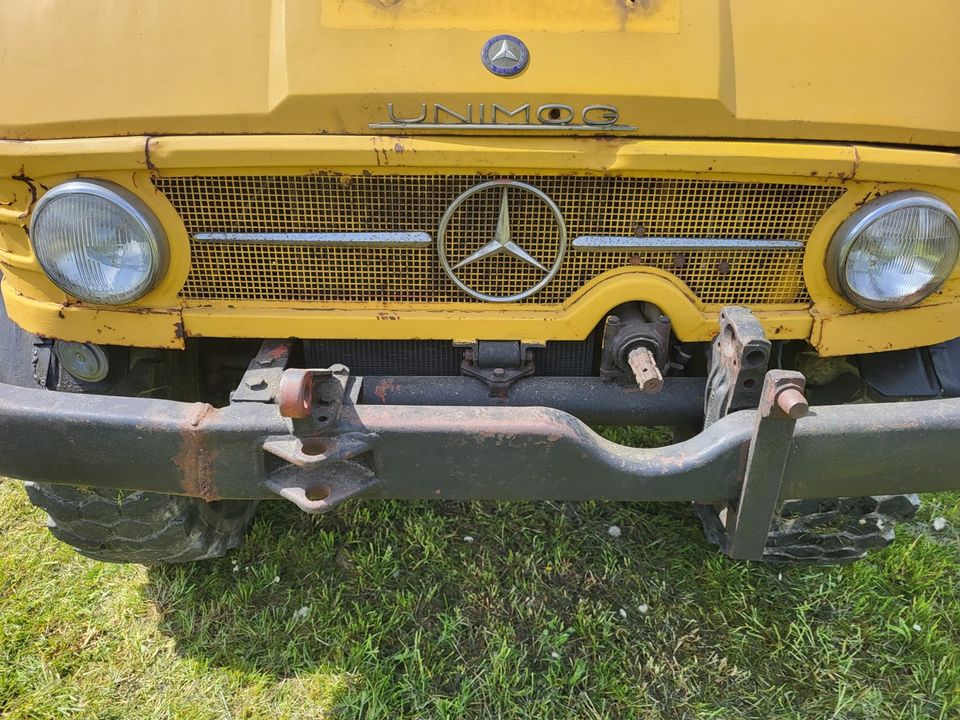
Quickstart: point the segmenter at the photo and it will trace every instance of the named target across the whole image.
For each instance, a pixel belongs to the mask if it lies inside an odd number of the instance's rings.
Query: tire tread
[[[256,506],[252,501],[228,500],[211,503],[195,498],[137,491],[129,492],[111,489],[95,489],[27,482],[25,488],[30,501],[47,512],[49,529],[57,539],[70,545],[87,557],[107,562],[166,563],[189,562],[219,557],[238,545]]]

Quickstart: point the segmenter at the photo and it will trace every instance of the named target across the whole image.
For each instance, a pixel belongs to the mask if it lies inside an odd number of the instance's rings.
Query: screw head
[[[267,384],[265,380],[261,377],[257,376],[251,376],[245,379],[245,383],[246,387],[251,390],[261,390],[266,388]]]

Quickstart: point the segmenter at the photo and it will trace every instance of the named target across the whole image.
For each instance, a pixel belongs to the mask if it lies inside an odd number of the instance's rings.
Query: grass
[[[312,519],[284,503],[264,505],[243,545],[228,558],[206,564],[150,568],[101,564],[81,558],[49,537],[17,483],[0,484],[0,716],[7,718],[275,718],[897,718],[960,717],[960,494],[929,495],[918,519],[900,531],[895,546],[851,567],[820,569],[729,562],[705,543],[689,507],[640,503],[555,503],[357,502],[330,516]],[[930,520],[942,515],[949,523],[935,532]],[[611,524],[622,528],[620,538],[607,533]]]

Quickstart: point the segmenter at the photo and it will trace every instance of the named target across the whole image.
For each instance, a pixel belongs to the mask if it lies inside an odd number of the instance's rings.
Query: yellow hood
[[[101,0],[95,4],[68,0],[0,0],[0,68],[5,90],[0,108],[0,138],[25,139],[128,135],[213,134],[410,134],[414,133],[585,134],[676,137],[765,138],[872,142],[960,147],[960,4],[953,0],[653,0],[221,0]],[[465,127],[461,118],[488,121],[494,104],[511,111],[530,104],[534,126],[541,105],[570,106],[576,122],[543,128]],[[516,77],[495,77],[480,61],[485,40],[501,32],[516,35],[529,47],[530,65]],[[585,106],[615,106],[618,130],[600,126],[577,130]],[[390,106],[395,119],[425,118],[435,128],[391,121]]]

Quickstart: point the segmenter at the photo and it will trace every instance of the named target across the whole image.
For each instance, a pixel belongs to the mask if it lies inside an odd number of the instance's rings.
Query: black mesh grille
[[[335,363],[343,363],[356,375],[459,375],[464,348],[455,346],[446,341],[386,340],[312,340],[304,342],[306,361],[309,367],[327,367]],[[534,352],[537,374],[548,376],[584,376],[594,374],[594,340],[592,335],[587,341],[561,341],[549,342],[546,348],[536,348]]]

